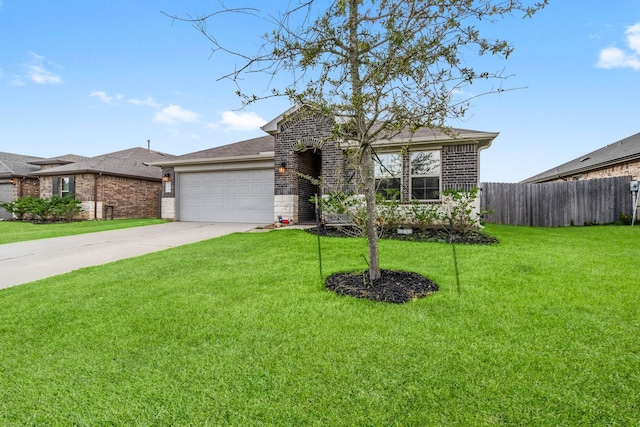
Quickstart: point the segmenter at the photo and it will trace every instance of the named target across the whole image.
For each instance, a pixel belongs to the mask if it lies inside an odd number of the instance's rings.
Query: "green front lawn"
[[[140,226],[164,223],[166,220],[156,219],[123,219],[119,220],[82,221],[78,222],[47,224],[35,224],[28,222],[4,221],[0,221],[0,244],[72,235]]]
[[[640,424],[640,317],[637,251],[640,228],[610,226],[543,229],[491,225],[486,229],[502,242],[491,246],[457,246],[462,293],[457,294],[451,245],[381,240],[382,268],[416,270],[437,282],[442,290],[433,295],[401,306],[337,296],[322,289],[318,275],[316,236],[297,230],[236,234],[76,272],[0,291],[0,425],[88,425],[387,426],[536,426],[631,426]],[[365,269],[366,242],[360,239],[322,238],[324,273]]]

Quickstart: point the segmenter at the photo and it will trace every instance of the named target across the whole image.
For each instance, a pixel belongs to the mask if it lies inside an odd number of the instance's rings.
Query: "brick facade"
[[[457,191],[469,191],[479,186],[479,165],[478,144],[459,144],[457,145],[446,145],[442,148],[441,157],[441,168],[442,166],[441,185],[442,191],[453,189]]]
[[[296,172],[315,177],[322,174],[325,185],[335,181],[339,172],[339,166],[331,161],[341,157],[329,154],[335,146],[326,142],[330,135],[333,121],[320,114],[311,115],[296,115],[279,124],[279,132],[276,136],[274,151],[275,176],[274,189],[277,203],[282,209],[276,206],[275,215],[290,218],[295,222],[306,221],[313,219],[315,211],[309,199],[320,190],[307,179],[299,176]],[[297,144],[309,148],[303,152],[295,149]],[[285,164],[285,171],[280,173],[279,168]],[[278,196],[293,196],[291,197],[276,197]]]
[[[640,160],[630,161],[610,166],[597,169],[590,171],[572,175],[567,177],[558,178],[553,181],[562,181],[578,179],[588,179],[607,178],[621,176],[631,176],[633,181],[640,180]]]
[[[85,219],[98,219],[111,218],[111,212],[114,219],[129,218],[157,218],[160,214],[160,202],[161,182],[148,180],[97,174],[80,174],[75,176],[75,198],[83,202],[84,211],[81,216]],[[54,177],[50,176],[43,176],[40,180],[40,194],[42,198],[52,197]]]
[[[34,178],[23,178],[19,179],[15,185],[14,198],[18,198],[30,196],[39,197],[40,193],[40,184],[38,179]]]
[[[302,115],[291,117],[279,124],[279,132],[276,136],[275,151],[275,214],[290,218],[295,222],[312,220],[315,214],[314,207],[309,199],[316,193],[321,195],[336,191],[352,191],[361,192],[359,180],[359,168],[352,157],[334,141],[328,140],[333,122],[322,115]],[[479,186],[479,144],[473,143],[449,144],[440,147],[441,169],[441,190],[469,191]],[[404,147],[401,151],[403,159],[402,182],[406,184],[410,183],[411,150]],[[406,203],[411,202],[410,185],[402,185],[401,200]],[[322,187],[318,188],[307,179],[300,177],[298,173],[321,178]],[[277,170],[283,163],[287,170],[283,173]]]

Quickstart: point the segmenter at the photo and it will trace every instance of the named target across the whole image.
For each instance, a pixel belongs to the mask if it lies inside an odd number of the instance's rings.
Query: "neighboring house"
[[[602,178],[621,176],[631,176],[633,180],[640,180],[640,133],[631,136],[584,155],[534,176],[524,180],[523,183],[535,183]]]
[[[167,180],[163,188],[162,218],[184,221],[196,221],[270,223],[281,217],[296,223],[312,221],[315,217],[314,205],[310,200],[315,194],[322,195],[341,189],[356,189],[357,174],[349,161],[348,151],[353,148],[348,142],[327,140],[334,121],[322,115],[299,115],[294,108],[274,119],[261,128],[269,135],[153,163],[163,167]],[[387,189],[399,190],[403,203],[418,200],[431,203],[440,203],[442,191],[449,189],[464,191],[479,187],[479,151],[488,147],[499,134],[459,129],[452,129],[452,136],[430,129],[420,129],[412,135],[402,134],[392,140],[376,142],[376,150],[382,166],[376,166],[376,180],[380,191]],[[316,186],[301,174],[321,179],[322,187]]]
[[[42,158],[4,152],[0,152],[0,202],[9,202],[21,197],[30,196],[39,196],[39,183],[38,178],[32,174],[41,168],[30,163],[39,160]],[[12,215],[2,208],[0,208],[0,219],[6,218],[10,218]]]
[[[34,160],[31,164],[41,166],[40,170],[32,173],[40,179],[39,189],[40,197],[45,198],[55,195],[63,196],[74,193],[75,198],[82,201],[83,216],[87,219],[122,218],[143,218],[158,217],[160,213],[160,193],[163,176],[160,168],[149,164],[174,156],[142,148],[134,148],[89,158],[80,156],[68,155],[55,158]]]

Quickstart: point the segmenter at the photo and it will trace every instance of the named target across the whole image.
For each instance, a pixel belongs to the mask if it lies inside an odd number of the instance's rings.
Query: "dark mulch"
[[[411,234],[399,234],[395,231],[383,233],[381,238],[407,241],[432,242],[454,243],[461,244],[494,244],[499,242],[496,238],[480,231],[465,231],[465,232],[454,230],[450,231],[443,228],[431,228],[423,231],[418,229],[413,229]],[[353,237],[355,232],[348,227],[320,227],[320,234],[324,236],[339,237]],[[307,231],[314,234],[318,234],[318,227],[308,228]]]
[[[422,298],[439,290],[437,284],[422,276],[413,272],[382,270],[380,280],[370,281],[368,270],[361,273],[337,273],[328,277],[325,283],[327,289],[338,294],[358,298],[364,298],[376,301],[399,304]]]
[[[371,300],[397,304],[404,303],[423,297],[435,292],[439,289],[435,283],[417,273],[400,271],[383,270],[381,278],[373,282],[369,280],[368,271],[360,273],[337,273],[328,277],[325,283],[327,289],[338,294],[359,298],[366,298]],[[425,230],[414,229],[411,234],[398,234],[395,230],[383,234],[380,238],[409,241],[424,242],[435,242],[463,244],[494,244],[499,242],[496,238],[480,231],[469,231],[463,232],[454,230],[450,231],[443,228],[433,228]],[[311,233],[334,237],[353,237],[357,233],[348,227],[315,227],[306,230]]]

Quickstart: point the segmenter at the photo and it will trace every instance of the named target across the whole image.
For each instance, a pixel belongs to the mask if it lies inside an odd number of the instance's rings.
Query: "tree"
[[[328,7],[314,0],[299,0],[298,4],[276,18],[270,17],[275,28],[264,36],[264,44],[258,53],[251,56],[223,45],[214,34],[208,31],[207,22],[224,13],[259,14],[257,9],[222,9],[209,15],[186,19],[194,24],[212,42],[214,53],[229,52],[240,58],[241,64],[224,77],[239,83],[241,76],[257,71],[276,76],[284,72],[291,76],[290,83],[281,88],[273,88],[268,96],[244,93],[240,84],[237,92],[247,104],[272,96],[288,96],[294,103],[307,105],[311,110],[336,118],[331,137],[357,143],[357,158],[360,168],[366,203],[370,280],[380,278],[377,234],[374,222],[376,217],[374,163],[376,157],[373,142],[383,139],[391,139],[403,130],[412,132],[421,127],[435,128],[447,132],[446,119],[464,117],[471,99],[457,100],[460,89],[479,79],[500,81],[506,77],[501,72],[478,70],[464,62],[467,56],[488,54],[507,59],[514,48],[505,40],[491,40],[483,35],[477,25],[493,23],[503,17],[517,13],[529,18],[547,4],[548,0],[542,0],[529,5],[513,0],[333,0]],[[502,91],[499,87],[487,90],[483,94]]]

